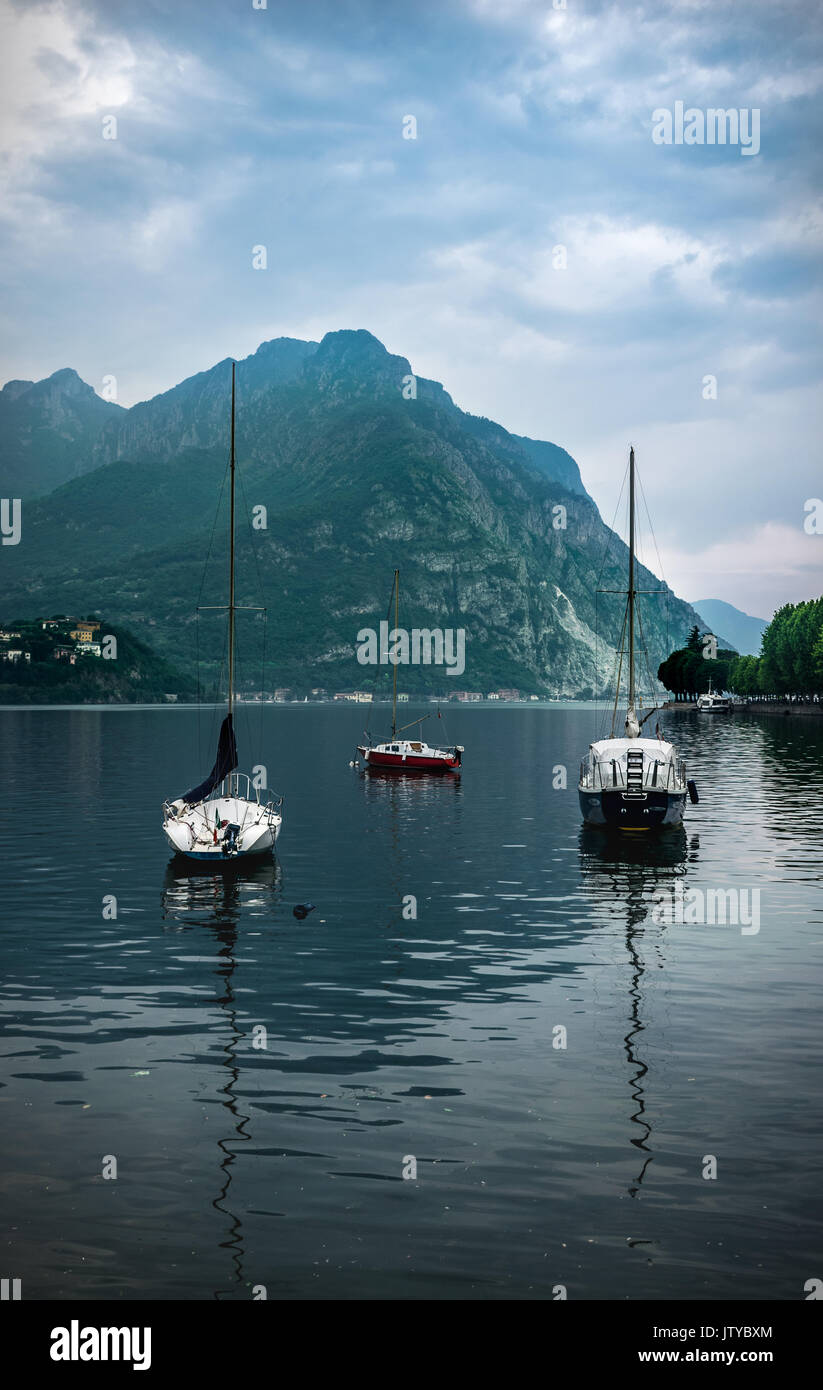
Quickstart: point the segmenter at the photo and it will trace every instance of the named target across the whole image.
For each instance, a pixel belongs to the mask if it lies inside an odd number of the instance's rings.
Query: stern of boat
[[[580,810],[584,820],[588,825],[638,831],[681,825],[689,792],[685,762],[674,755],[665,759],[658,758],[638,747],[631,747],[625,763],[618,758],[598,759],[591,750],[581,763],[578,790]]]
[[[180,800],[163,804],[163,833],[174,852],[196,859],[224,862],[241,857],[271,853],[274,849],[282,823],[282,797],[263,802],[246,774],[231,773],[216,794],[195,805],[189,805]]]

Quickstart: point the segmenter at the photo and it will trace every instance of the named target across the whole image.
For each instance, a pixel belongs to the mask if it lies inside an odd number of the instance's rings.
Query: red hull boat
[[[358,746],[358,752],[369,767],[405,771],[421,771],[439,773],[456,771],[461,766],[463,747],[457,746],[446,749],[433,748],[421,742],[398,739],[392,742],[369,746]]]
[[[370,742],[358,746],[358,754],[364,759],[366,766],[376,769],[403,772],[445,773],[457,771],[461,765],[464,748],[458,745],[442,748],[430,746],[421,740],[410,739],[401,737],[405,729],[415,727],[424,720],[416,720],[398,730],[396,725],[397,709],[397,663],[394,664],[391,738],[375,744]],[[399,570],[394,571],[393,595],[395,610],[395,630],[399,629]],[[370,740],[368,731],[365,737]]]

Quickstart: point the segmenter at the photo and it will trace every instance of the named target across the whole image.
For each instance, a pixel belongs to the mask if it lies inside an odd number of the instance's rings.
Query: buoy
[[[687,785],[690,801],[694,804],[698,804],[699,798],[695,780],[689,779]]]
[[[315,910],[315,905],[310,903],[306,904],[298,904],[293,909],[293,915],[300,920],[304,919],[311,911]]]

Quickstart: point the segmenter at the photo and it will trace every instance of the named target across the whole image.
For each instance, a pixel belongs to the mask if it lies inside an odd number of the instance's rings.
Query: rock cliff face
[[[572,458],[557,445],[516,437],[494,422],[462,413],[439,383],[414,377],[410,364],[363,331],[328,333],[320,344],[281,339],[264,344],[237,369],[237,443],[239,467],[239,603],[266,603],[269,610],[268,642],[278,685],[370,688],[376,672],[356,663],[356,632],[385,618],[393,568],[402,569],[402,627],[466,629],[466,671],[458,679],[437,667],[403,668],[401,686],[409,691],[517,687],[527,693],[574,694],[603,684],[612,672],[625,604],[619,595],[601,592],[625,585],[626,547],[603,523]],[[91,611],[96,604],[139,631],[180,664],[191,657],[194,609],[206,565],[202,603],[220,603],[225,579],[225,531],[222,513],[209,548],[227,458],[230,364],[226,361],[127,411],[103,407],[91,448],[92,464],[50,496],[25,506],[23,543],[5,552],[9,618],[49,611]],[[699,619],[692,609],[668,591],[641,601],[644,642],[651,671]],[[4,392],[24,400],[56,379],[44,384],[9,383]],[[220,645],[208,622],[200,625],[201,645]],[[641,567],[638,588],[662,587]],[[245,509],[255,517],[255,528],[245,529]]]

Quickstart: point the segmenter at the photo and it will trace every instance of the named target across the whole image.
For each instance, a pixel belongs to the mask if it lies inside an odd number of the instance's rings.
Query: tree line
[[[775,698],[792,697],[809,699],[823,694],[823,597],[794,604],[786,604],[777,610],[762,636],[759,656],[741,656],[730,650],[718,650],[716,659],[705,659],[703,638],[696,626],[692,628],[685,647],[672,653],[658,668],[658,678],[677,699],[693,699],[708,690],[710,680],[715,691],[730,691],[741,696]]]

